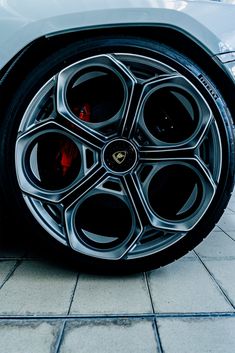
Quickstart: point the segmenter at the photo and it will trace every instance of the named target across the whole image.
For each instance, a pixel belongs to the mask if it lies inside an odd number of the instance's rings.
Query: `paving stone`
[[[216,225],[213,229],[213,232],[217,232],[217,231],[221,232],[221,229],[217,226]]]
[[[72,272],[61,267],[44,262],[34,261],[25,261],[19,266],[11,277],[5,284],[0,291],[0,314],[66,314],[70,305],[71,297],[76,281],[76,273]]]
[[[199,256],[209,258],[219,258],[217,259],[226,258],[234,258],[235,260],[235,242],[227,235],[223,232],[219,231],[221,232],[214,232],[210,233],[206,239],[199,245],[195,248],[195,250]]]
[[[59,353],[111,353],[109,352],[118,353],[155,353],[159,352],[157,348],[152,322],[145,320],[124,320],[101,320],[83,321],[67,324],[63,341]]]
[[[235,345],[235,317],[230,318],[226,317],[224,318],[188,318],[180,319],[182,318],[160,319],[157,321],[161,341],[164,353],[234,353]]]
[[[149,278],[149,283],[153,301],[155,312],[177,313],[180,312],[184,313],[191,312],[220,312],[233,310],[232,306],[228,303],[218,288],[218,287],[199,260],[187,261],[181,259],[169,265],[151,272],[148,274]]]
[[[208,268],[218,282],[226,293],[233,304],[235,307],[235,260],[230,260],[212,261],[208,261],[204,260]],[[235,336],[235,331],[234,334]]]
[[[0,323],[0,353],[48,353],[53,352],[53,346],[55,343],[59,330],[61,323],[50,323],[38,321],[29,322],[25,321],[17,321],[19,322],[11,321],[4,321]]]
[[[75,313],[86,314],[121,313],[148,313],[152,312],[151,302],[145,281],[142,274],[121,277],[101,276],[97,276],[82,274],[79,278],[78,285],[74,297],[71,309],[71,314],[77,314]]]
[[[233,215],[228,215],[224,214],[221,218],[217,224],[217,226],[221,228],[222,230],[226,232],[227,231],[235,231],[235,216]]]
[[[10,271],[12,270],[16,263],[15,261],[0,261],[0,286],[2,285],[4,281],[7,277]]]
[[[235,212],[233,210],[234,207],[233,206],[231,207],[227,207],[224,212],[224,215],[235,215]]]
[[[233,196],[230,200],[227,206],[227,209],[225,210],[230,210],[234,212],[235,212],[235,197]]]

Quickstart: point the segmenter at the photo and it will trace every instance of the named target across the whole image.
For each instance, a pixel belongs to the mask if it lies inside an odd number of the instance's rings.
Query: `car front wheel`
[[[22,230],[29,227],[33,235],[45,232],[77,254],[77,260],[87,268],[92,266],[103,271],[143,271],[165,265],[184,255],[204,239],[221,216],[230,196],[233,185],[234,163],[232,121],[224,99],[214,85],[213,80],[188,58],[172,49],[154,41],[134,38],[106,38],[91,39],[86,43],[74,43],[45,58],[43,62],[30,71],[24,81],[15,91],[1,123],[1,183],[4,187],[6,209],[11,211],[9,219],[16,216]]]

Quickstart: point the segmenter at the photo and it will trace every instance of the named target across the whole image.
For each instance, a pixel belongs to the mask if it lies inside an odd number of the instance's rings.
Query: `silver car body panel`
[[[0,70],[9,62],[9,60],[31,42],[42,36],[51,36],[61,32],[88,29],[94,29],[102,27],[125,26],[159,26],[172,27],[193,39],[211,55],[218,55],[222,63],[229,62],[234,59],[235,47],[235,28],[234,24],[235,12],[234,0],[220,2],[212,1],[154,0],[44,0],[37,1],[18,0],[0,0]]]

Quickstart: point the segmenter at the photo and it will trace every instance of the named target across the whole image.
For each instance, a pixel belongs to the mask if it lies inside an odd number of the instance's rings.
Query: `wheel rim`
[[[212,201],[219,181],[222,161],[222,150],[219,130],[210,105],[199,90],[183,75],[172,67],[152,58],[135,54],[116,54],[93,56],[79,61],[65,68],[52,78],[39,90],[30,103],[22,119],[19,129],[16,144],[15,160],[18,183],[29,210],[39,223],[55,238],[61,242],[86,255],[104,259],[131,259],[144,257],[158,252],[171,246],[184,237],[194,228],[206,212]]]

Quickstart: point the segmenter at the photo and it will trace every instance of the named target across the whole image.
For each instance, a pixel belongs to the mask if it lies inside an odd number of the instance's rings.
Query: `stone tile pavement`
[[[209,236],[193,251],[174,263],[157,270],[124,277],[101,276],[82,273],[62,263],[58,252],[58,261],[51,261],[50,256],[43,256],[47,250],[46,245],[32,242],[27,246],[18,238],[5,239],[0,246],[0,353],[149,353],[235,353],[235,348],[235,192],[223,216]]]

